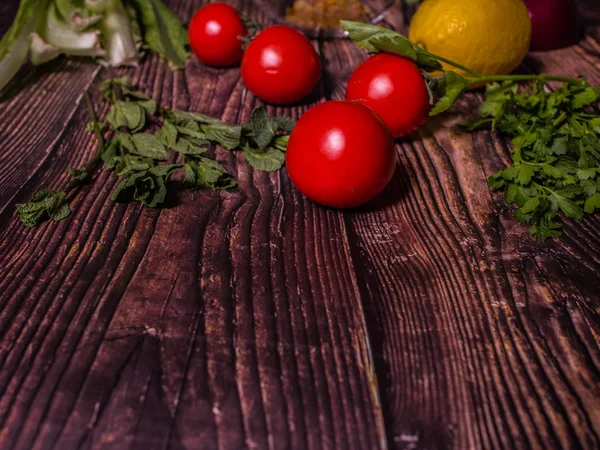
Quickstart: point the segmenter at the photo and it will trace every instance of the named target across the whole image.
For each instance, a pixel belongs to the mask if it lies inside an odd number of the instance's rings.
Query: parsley
[[[45,189],[35,194],[28,203],[16,205],[21,221],[28,226],[36,226],[50,219],[60,221],[70,214],[67,198],[69,193],[91,180],[95,169],[102,163],[106,171],[114,171],[120,181],[112,195],[112,200],[120,203],[139,202],[153,208],[162,206],[172,185],[169,180],[174,173],[181,172],[186,190],[208,187],[214,190],[230,189],[235,186],[235,180],[220,163],[206,156],[211,145],[219,145],[227,150],[242,149],[250,165],[259,170],[270,171],[280,169],[284,164],[288,138],[295,123],[286,117],[269,117],[264,107],[256,108],[252,114],[252,120],[249,124],[231,125],[209,116],[199,113],[160,109],[156,103],[134,87],[130,77],[108,79],[101,84],[100,90],[105,100],[112,105],[104,123],[98,121],[88,92],[84,96],[90,117],[87,130],[95,133],[98,145],[91,159],[81,169],[69,168],[69,181],[63,192]],[[106,141],[104,134],[107,130],[111,139]]]
[[[591,87],[583,80],[576,84],[565,83],[550,93],[545,88],[543,80],[539,80],[521,90],[511,81],[487,84],[485,100],[479,107],[480,117],[465,124],[468,129],[490,128],[512,137],[513,150],[512,155],[513,165],[493,175],[488,182],[491,188],[505,191],[505,201],[516,206],[514,215],[519,222],[531,224],[531,233],[542,240],[559,236],[561,231],[559,215],[578,220],[600,208],[600,137],[599,118],[587,111],[587,107],[597,102],[600,89]]]
[[[363,23],[342,21],[342,25],[357,45],[372,52],[384,51],[411,59],[419,66],[432,94],[432,108],[430,114],[435,115],[447,110],[472,86],[487,82],[485,100],[479,105],[479,117],[463,125],[469,130],[490,129],[513,138],[512,165],[491,176],[487,183],[493,189],[503,191],[506,203],[515,206],[514,216],[519,222],[531,224],[531,233],[542,241],[560,236],[562,227],[560,216],[577,220],[600,209],[600,116],[592,113],[590,108],[597,104],[600,97],[600,89],[589,85],[586,80],[546,75],[507,75],[485,76],[454,62],[428,52],[403,36],[389,29]],[[434,76],[430,73],[442,70],[441,61],[467,73],[465,77],[451,70],[443,71],[442,76]],[[561,82],[554,92],[546,88],[547,81]],[[520,82],[530,83],[522,88]]]

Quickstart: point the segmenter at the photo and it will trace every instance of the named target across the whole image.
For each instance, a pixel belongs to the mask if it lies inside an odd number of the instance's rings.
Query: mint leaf
[[[194,122],[202,124],[219,124],[224,123],[219,120],[205,114],[194,112],[189,112],[177,110],[170,110],[166,115],[169,121],[177,125],[181,125],[185,123]]]
[[[148,206],[154,208],[159,206],[165,201],[167,192],[166,186],[172,173],[176,170],[181,168],[181,165],[162,165],[153,167],[148,170],[131,174],[120,182],[112,195],[112,200],[116,202],[125,203],[134,200],[139,201]]]
[[[295,124],[292,120],[286,117],[281,117],[271,118],[268,114],[265,108],[261,106],[255,109],[252,113],[251,131],[251,136],[258,147],[263,150],[270,146],[279,131],[291,132]]]
[[[244,155],[249,164],[255,169],[269,172],[278,170],[282,168],[285,162],[285,153],[278,149],[274,148],[269,148],[263,151],[259,151],[246,147],[244,150]]]
[[[146,121],[146,113],[145,109],[136,103],[121,101],[117,101],[112,107],[106,118],[107,122],[115,129],[126,128],[133,132],[137,132],[144,128]]]
[[[209,149],[201,147],[192,144],[189,140],[181,138],[174,147],[172,145],[172,149],[177,152],[186,155],[200,155],[204,153]]]
[[[144,109],[146,113],[147,114],[152,116],[156,114],[157,108],[157,104],[155,100],[149,99],[147,100],[143,100],[135,102]]]
[[[80,182],[88,181],[91,177],[91,175],[85,168],[81,169],[73,168],[68,169],[68,173],[71,178]]]
[[[165,161],[169,159],[169,154],[164,145],[155,135],[144,133],[138,133],[133,135],[127,134],[120,134],[117,138],[117,142],[127,151],[133,154],[150,158],[154,160]]]
[[[275,136],[276,130],[267,113],[265,107],[258,107],[252,113],[252,126],[254,139],[259,148],[263,149],[267,147]]]
[[[156,137],[168,148],[173,148],[177,143],[178,132],[177,128],[173,124],[166,120],[165,120],[161,129],[156,133]]]
[[[169,159],[169,154],[165,147],[155,135],[143,133],[137,133],[132,136],[134,146],[134,150],[129,150],[133,153],[142,156],[161,161],[165,161]]]
[[[17,204],[16,206],[20,219],[25,226],[32,227],[37,226],[49,219],[51,219],[57,222],[67,217],[70,213],[69,207],[64,203],[66,198],[66,193],[57,191],[50,189],[43,189],[32,196],[29,202],[22,204]]]
[[[215,143],[229,150],[232,150],[240,147],[242,135],[242,126],[233,126],[225,124],[208,124],[202,126],[202,130],[205,134],[206,139]]]
[[[287,152],[287,147],[289,140],[290,136],[288,135],[284,135],[280,136],[277,136],[273,142],[273,147],[283,152]]]
[[[220,163],[211,159],[203,157],[191,158],[186,159],[186,166],[185,171],[188,188],[193,189],[197,189],[206,186],[210,187],[214,190],[218,190],[229,189],[235,186],[235,182],[233,178]]]

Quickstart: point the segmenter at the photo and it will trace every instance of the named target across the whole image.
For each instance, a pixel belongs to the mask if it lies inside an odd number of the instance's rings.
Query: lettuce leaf
[[[142,30],[143,38],[146,45],[152,50],[167,60],[172,68],[177,69],[182,69],[189,55],[189,53],[186,47],[189,43],[188,34],[177,15],[172,11],[160,0],[127,0],[127,4],[135,7]]]
[[[51,0],[22,0],[16,17],[12,25],[0,42],[0,90],[2,90],[14,76],[27,59],[30,47],[30,35],[36,31],[45,18],[47,9]]]

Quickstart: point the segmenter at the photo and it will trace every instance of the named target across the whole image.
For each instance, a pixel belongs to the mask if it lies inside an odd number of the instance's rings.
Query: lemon
[[[502,75],[509,74],[522,62],[529,48],[531,36],[531,23],[527,9],[522,0],[425,0],[418,9],[410,24],[409,39],[422,46],[429,52],[453,61],[484,75]],[[443,62],[444,69],[450,69],[462,75],[469,74]]]

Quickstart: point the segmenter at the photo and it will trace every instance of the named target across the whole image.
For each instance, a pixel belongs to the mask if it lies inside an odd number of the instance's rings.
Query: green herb
[[[146,46],[166,59],[173,69],[181,69],[189,56],[187,32],[176,15],[159,0],[22,0],[15,21],[0,42],[0,90],[9,82],[29,56],[32,64],[42,64],[61,55],[94,57],[111,66],[134,65],[141,59],[141,47]]]
[[[504,190],[506,203],[516,204],[515,217],[519,222],[532,223],[531,232],[541,240],[559,236],[561,227],[558,218],[559,212],[568,218],[581,219],[585,213],[591,214],[600,207],[600,117],[588,113],[586,108],[597,102],[600,90],[590,87],[583,81],[578,84],[564,84],[554,91],[546,92],[543,80],[539,80],[519,92],[514,82],[493,83],[486,85],[486,99],[480,106],[481,117],[465,124],[469,129],[490,128],[513,137],[513,165],[493,175],[488,182],[491,188]]]
[[[88,94],[84,96],[91,119],[86,128],[96,134],[98,145],[93,157],[81,169],[69,168],[69,182],[63,192],[45,189],[35,194],[28,203],[17,205],[18,212],[23,223],[28,226],[36,226],[50,219],[58,221],[67,217],[70,212],[67,199],[70,192],[90,181],[95,170],[102,163],[107,171],[114,171],[120,181],[112,195],[112,201],[124,203],[136,201],[154,208],[163,205],[173,184],[169,182],[173,174],[181,171],[186,189],[197,189],[208,187],[214,190],[230,189],[235,186],[235,180],[220,163],[206,156],[210,145],[219,145],[228,150],[243,149],[249,163],[258,170],[270,171],[279,169],[284,165],[288,136],[295,124],[287,117],[270,118],[263,107],[255,108],[250,124],[231,125],[204,114],[174,110],[159,109],[154,101],[133,87],[129,76],[107,80],[101,84],[100,90],[104,97],[112,106],[106,118],[107,124],[99,122]],[[113,138],[106,141],[103,133],[106,129]],[[181,164],[175,161],[181,157]]]
[[[578,220],[600,208],[600,116],[591,113],[589,108],[598,103],[600,89],[589,85],[586,80],[546,75],[509,75],[485,76],[450,60],[428,52],[395,31],[367,24],[342,21],[342,25],[359,46],[373,52],[383,51],[411,59],[420,67],[431,92],[436,95],[430,114],[435,115],[447,110],[472,86],[487,83],[485,100],[479,107],[480,117],[464,125],[470,130],[485,128],[498,131],[513,138],[512,165],[490,177],[489,187],[505,191],[505,203],[516,205],[514,216],[519,222],[531,224],[531,233],[541,240],[556,237],[561,234],[559,214]],[[443,71],[441,76],[432,76],[431,72],[440,71],[442,62],[466,72],[467,77],[450,70]],[[552,92],[545,86],[548,81],[561,82],[560,87]],[[531,82],[524,88],[520,88],[518,82]]]
[[[66,192],[59,192],[49,189],[43,189],[35,194],[27,204],[19,204],[16,206],[22,222],[27,226],[31,227],[39,225],[45,221],[51,219],[57,222],[69,216],[70,214],[70,208],[65,204]]]

